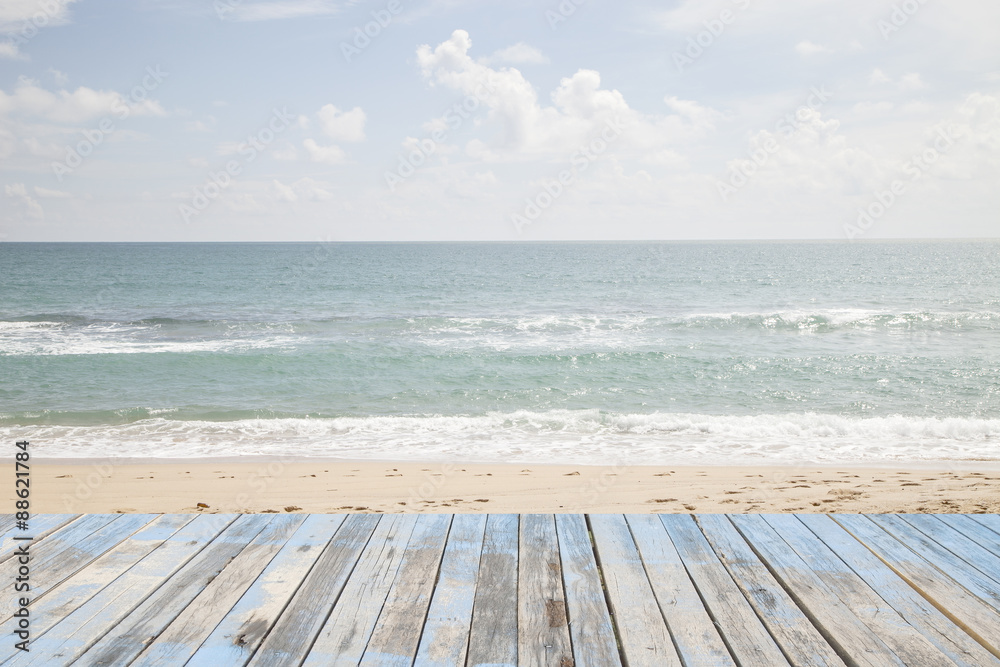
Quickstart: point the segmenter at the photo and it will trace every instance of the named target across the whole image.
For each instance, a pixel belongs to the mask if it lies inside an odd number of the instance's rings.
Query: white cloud
[[[298,155],[297,151],[293,145],[290,144],[285,146],[279,147],[274,149],[271,154],[275,159],[283,161],[293,161],[297,159]]]
[[[356,107],[349,111],[341,111],[332,104],[327,104],[316,114],[319,120],[321,131],[329,138],[335,141],[360,142],[365,139],[364,127],[366,120],[366,115],[360,107]]]
[[[502,63],[517,64],[546,64],[550,62],[548,58],[538,49],[523,42],[522,41],[495,52],[491,55],[480,60],[484,64]]]
[[[331,0],[284,0],[282,1],[244,2],[232,2],[225,5],[219,13],[221,17],[232,20],[241,21],[263,21],[329,15],[340,13],[342,6],[349,3],[339,2]]]
[[[318,145],[311,137],[303,141],[303,145],[313,162],[323,163],[332,165],[344,163],[347,159],[346,153],[337,145],[323,146]]]
[[[512,68],[493,68],[469,56],[472,43],[466,30],[456,30],[448,40],[433,48],[427,45],[418,48],[417,57],[423,75],[434,84],[456,89],[479,102],[486,114],[470,124],[478,131],[500,130],[466,142],[466,156],[488,162],[545,159],[567,160],[572,153],[598,139],[610,128],[615,138],[610,152],[643,154],[660,150],[670,144],[700,137],[723,116],[694,102],[668,97],[665,104],[675,113],[664,115],[645,115],[631,108],[619,91],[601,88],[601,75],[597,71],[584,69],[562,79],[551,95],[552,106],[542,106],[534,88],[518,69]],[[424,125],[426,129],[440,126],[447,116]]]
[[[927,87],[918,73],[907,73],[900,80],[898,86],[900,90],[907,91],[921,90]]]
[[[879,85],[889,83],[892,81],[881,69],[877,68],[872,71],[872,72],[869,78],[869,83],[872,85]]]
[[[274,196],[277,201],[282,201],[294,203],[298,200],[298,196],[292,188],[283,184],[276,179],[271,183],[274,190]]]
[[[816,44],[807,40],[802,40],[795,46],[795,50],[799,55],[806,56],[810,56],[822,53],[831,53],[832,50],[824,46]]]
[[[65,73],[58,70],[52,67],[51,67],[46,70],[47,73],[51,74],[56,85],[61,86],[65,86],[69,80],[69,76]]]
[[[35,195],[41,198],[61,199],[70,198],[71,194],[63,191],[47,189],[35,185],[34,189]]]
[[[161,116],[167,114],[158,102],[149,99],[133,102],[127,97],[115,91],[100,91],[81,86],[74,91],[61,90],[54,92],[42,88],[33,80],[22,77],[11,94],[0,90],[0,115],[25,115],[34,119],[43,118],[58,123],[78,125],[112,113],[120,118],[125,114]]]
[[[0,58],[16,60],[24,60],[27,58],[22,54],[20,52],[17,44],[13,42],[0,42]]]
[[[12,32],[21,30],[27,21],[37,28],[65,23],[68,18],[68,7],[76,0],[4,0],[0,5],[0,32]]]
[[[29,195],[25,186],[23,183],[5,184],[4,189],[6,197],[13,200],[12,205],[12,212],[21,217],[36,220],[41,220],[45,218],[44,210],[38,202]]]

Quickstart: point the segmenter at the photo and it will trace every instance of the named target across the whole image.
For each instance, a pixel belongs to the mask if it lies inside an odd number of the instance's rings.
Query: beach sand
[[[318,513],[364,512],[589,513],[883,512],[1000,512],[1000,464],[945,464],[934,467],[855,468],[842,466],[659,466],[609,467],[573,465],[406,463],[330,460],[218,460],[184,461],[31,461],[31,509],[33,513],[313,512]],[[9,484],[6,507],[14,508],[13,484]],[[4,474],[13,480],[13,469]]]

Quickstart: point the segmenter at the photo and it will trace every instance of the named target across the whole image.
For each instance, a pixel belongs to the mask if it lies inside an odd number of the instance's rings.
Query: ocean
[[[612,464],[706,464],[887,463],[1000,460],[1000,242],[996,241],[802,242],[135,244],[0,244],[0,433],[6,441],[29,439],[37,457],[327,456],[357,459]]]

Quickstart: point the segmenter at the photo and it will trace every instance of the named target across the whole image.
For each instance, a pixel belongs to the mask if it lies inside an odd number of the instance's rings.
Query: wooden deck
[[[14,588],[5,583],[2,665],[411,665],[691,666],[866,665],[1000,665],[1000,518],[996,515],[273,515],[40,515],[31,519],[31,652],[16,651],[13,633]],[[13,517],[0,515],[0,557],[11,582],[16,565]]]

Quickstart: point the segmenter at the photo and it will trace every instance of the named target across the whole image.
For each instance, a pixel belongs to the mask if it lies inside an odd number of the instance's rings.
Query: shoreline
[[[201,459],[31,459],[31,505],[33,513],[178,512],[298,512],[331,513],[353,512],[544,513],[626,513],[909,512],[1000,512],[1000,462],[941,462],[900,465],[682,465],[606,466],[509,463],[471,463],[313,459],[219,457],[211,460]],[[6,506],[14,507],[13,488],[8,486]]]

